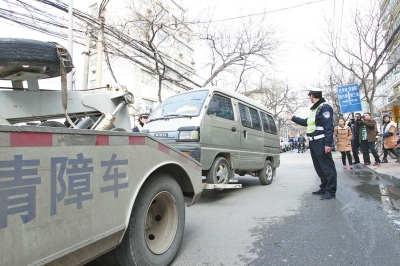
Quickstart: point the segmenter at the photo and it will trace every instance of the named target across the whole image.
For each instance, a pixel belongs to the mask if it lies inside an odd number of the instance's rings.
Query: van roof
[[[273,114],[267,109],[267,108],[256,101],[233,90],[221,87],[206,87],[204,88],[200,88],[192,90],[183,93],[189,93],[195,91],[207,90],[211,93],[215,92],[219,92],[228,96],[230,96],[244,102],[249,104],[271,115]]]

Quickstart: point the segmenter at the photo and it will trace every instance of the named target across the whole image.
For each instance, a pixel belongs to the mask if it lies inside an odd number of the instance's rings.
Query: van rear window
[[[261,125],[260,118],[256,109],[246,106],[240,103],[239,104],[239,110],[241,118],[241,122],[243,126],[251,128],[258,130],[261,130]]]
[[[260,111],[261,117],[261,118],[263,126],[265,132],[268,132],[273,134],[277,134],[277,128],[274,120],[272,116],[268,114],[261,112]]]

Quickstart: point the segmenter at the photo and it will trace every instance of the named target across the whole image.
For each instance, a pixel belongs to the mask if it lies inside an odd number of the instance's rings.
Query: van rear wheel
[[[206,179],[207,183],[214,184],[227,184],[231,175],[231,171],[229,162],[223,157],[217,157],[214,161],[211,167],[206,176]]]
[[[259,172],[259,179],[262,185],[268,185],[272,183],[275,172],[276,171],[273,167],[272,163],[268,160],[266,160],[264,168]]]

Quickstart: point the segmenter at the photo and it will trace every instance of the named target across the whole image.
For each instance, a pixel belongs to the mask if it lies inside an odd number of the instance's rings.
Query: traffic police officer
[[[322,96],[322,90],[310,90],[308,95],[312,103],[311,112],[307,118],[303,119],[290,114],[287,115],[287,119],[291,120],[297,124],[304,126],[307,126],[307,136],[309,140],[310,151],[315,169],[321,181],[320,190],[311,193],[315,195],[322,195],[321,200],[330,199],[335,197],[337,186],[337,174],[331,151],[333,146],[333,135],[334,131],[333,120],[333,109],[329,104],[325,103],[325,99]]]
[[[134,127],[132,131],[133,132],[141,132],[145,123],[146,123],[146,121],[149,115],[149,113],[142,113],[141,115],[140,113],[138,120],[139,124]]]

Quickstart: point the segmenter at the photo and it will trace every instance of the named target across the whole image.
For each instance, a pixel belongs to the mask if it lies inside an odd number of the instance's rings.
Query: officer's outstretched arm
[[[300,125],[305,126],[307,126],[307,119],[304,119],[294,116],[293,115],[292,120],[293,122]]]

